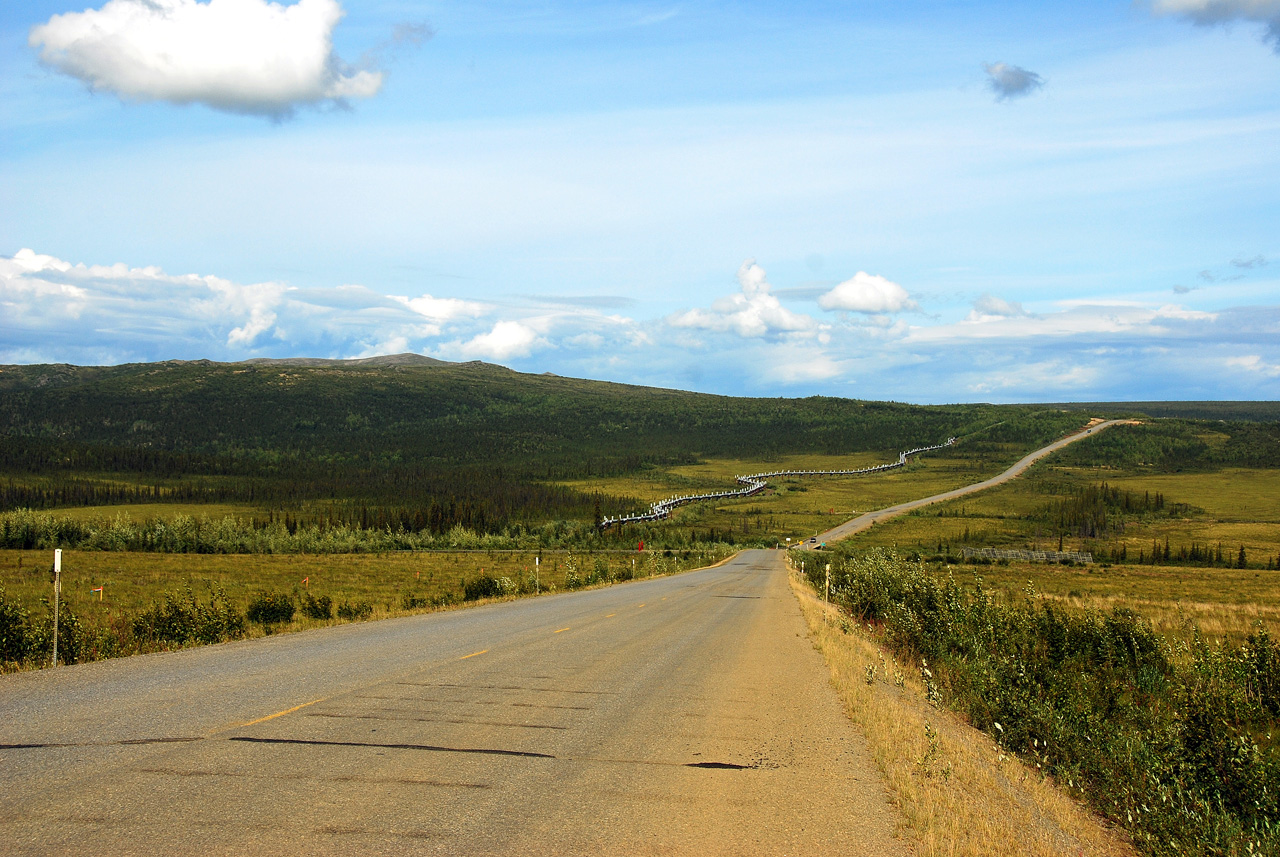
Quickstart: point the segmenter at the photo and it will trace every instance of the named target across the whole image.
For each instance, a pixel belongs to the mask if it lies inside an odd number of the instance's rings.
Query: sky
[[[1280,399],[1280,0],[1075,0],[1071,2],[602,2],[346,0],[5,0],[0,18],[0,363],[111,364],[171,359],[348,358],[410,352],[453,361],[484,360],[527,371],[734,395],[853,397],[918,403],[1239,399]]]

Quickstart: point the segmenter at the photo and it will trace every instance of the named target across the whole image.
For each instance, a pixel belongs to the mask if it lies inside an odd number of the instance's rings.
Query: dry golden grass
[[[406,595],[425,605],[434,597],[448,594],[460,599],[464,582],[485,574],[531,584],[538,552],[494,551],[396,552],[377,554],[273,555],[268,554],[218,555],[63,550],[62,600],[87,625],[103,627],[127,627],[132,618],[170,594],[180,595],[189,587],[198,599],[205,600],[220,587],[241,611],[255,592],[325,595],[338,602],[368,602],[372,620],[453,607],[406,607]],[[613,577],[626,572],[641,577],[673,573],[700,563],[691,557],[666,557],[648,552],[644,554],[543,551],[537,577],[542,593],[564,588],[568,569],[573,568],[581,580],[601,562]],[[0,589],[6,598],[42,618],[49,613],[48,601],[52,596],[52,551],[0,550]],[[270,627],[269,633],[284,633],[337,624],[345,620],[308,618],[299,611],[291,621]],[[248,636],[261,636],[269,630],[250,622]]]
[[[1240,644],[1260,623],[1274,636],[1280,636],[1280,570],[1117,565],[1111,566],[1065,567],[1051,564],[1014,562],[1010,565],[931,567],[941,577],[951,573],[960,584],[967,584],[980,576],[983,586],[1011,602],[1024,598],[1024,590],[1029,582],[1038,594],[1073,609],[1089,609],[1108,613],[1118,607],[1129,608],[1151,620],[1156,631],[1181,640],[1189,640],[1195,627],[1205,639]]]
[[[1036,771],[1004,753],[988,736],[968,726],[955,714],[934,708],[927,702],[916,667],[899,664],[857,633],[843,633],[834,610],[824,606],[801,576],[793,573],[790,579],[816,647],[827,659],[834,685],[851,719],[862,730],[905,822],[907,835],[914,839],[921,854],[930,857],[1044,857],[1051,855],[1136,855],[1136,851],[1122,837]],[[876,670],[873,682],[867,682],[868,668]],[[898,687],[895,673],[903,678]]]

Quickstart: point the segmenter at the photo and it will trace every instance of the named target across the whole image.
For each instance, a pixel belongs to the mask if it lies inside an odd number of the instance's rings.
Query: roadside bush
[[[401,608],[408,610],[418,609],[432,606],[432,599],[424,595],[418,595],[408,592],[403,592],[401,598]]]
[[[314,619],[327,620],[332,618],[333,612],[333,602],[331,597],[327,595],[321,595],[314,598],[309,592],[304,594],[302,601],[301,608],[304,616]]]
[[[337,606],[336,613],[338,618],[348,620],[360,620],[369,618],[372,614],[372,606],[369,602],[365,601],[348,602],[344,601]]]
[[[189,643],[213,643],[243,637],[246,631],[245,616],[231,603],[222,588],[214,589],[207,604],[198,601],[188,587],[183,596],[167,592],[162,603],[154,605],[133,617],[131,624],[134,637],[137,641],[183,645]]]
[[[498,580],[487,574],[483,574],[474,579],[464,582],[464,600],[472,601],[484,598],[497,597],[503,593]]]
[[[1242,647],[1211,646],[1197,637],[1189,648],[1177,649],[1154,632],[1149,622],[1129,610],[1063,612],[1028,589],[1023,604],[999,603],[980,583],[965,588],[879,550],[859,557],[832,556],[833,599],[853,617],[878,629],[886,644],[904,659],[927,662],[938,699],[965,713],[972,724],[989,732],[1004,748],[1018,753],[1127,830],[1141,849],[1152,855],[1280,853],[1280,747],[1273,738],[1278,732],[1276,691],[1280,677],[1280,649],[1261,628]],[[822,562],[807,572],[815,587],[823,586]]]
[[[5,595],[4,590],[0,588],[0,663],[21,663],[35,656],[36,639],[30,624],[27,612],[16,603],[8,600]]]
[[[456,592],[447,591],[432,597],[430,602],[432,607],[439,607],[455,605],[461,602],[461,600]]]
[[[297,608],[288,594],[280,593],[263,592],[253,596],[246,611],[247,619],[265,625],[291,621]]]

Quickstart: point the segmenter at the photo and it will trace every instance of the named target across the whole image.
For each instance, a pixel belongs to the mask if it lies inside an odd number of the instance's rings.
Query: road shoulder
[[[849,717],[864,735],[884,782],[904,821],[904,835],[915,842],[920,853],[981,857],[1034,857],[1066,854],[1129,857],[1138,853],[1115,831],[1016,758],[1007,755],[985,734],[968,726],[959,715],[933,707],[926,701],[917,666],[901,665],[862,636],[829,605],[824,605],[797,572],[788,576],[815,649],[825,658],[833,685]]]

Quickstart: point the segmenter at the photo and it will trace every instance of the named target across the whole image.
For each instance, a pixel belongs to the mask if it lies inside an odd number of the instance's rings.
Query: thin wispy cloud
[[[1018,66],[1002,62],[983,65],[987,76],[987,85],[999,101],[1029,96],[1044,86],[1044,79],[1038,74]]]
[[[384,83],[382,71],[349,67],[333,52],[332,33],[344,13],[337,0],[302,0],[290,6],[264,0],[111,0],[100,8],[56,15],[30,30],[28,42],[45,65],[84,82],[94,92],[111,92],[128,101],[162,101],[178,104],[199,103],[221,111],[283,118],[305,105],[338,104],[375,95]],[[404,39],[425,38],[424,32],[411,30],[402,35]]]
[[[981,323],[1011,318],[1031,316],[1019,302],[1006,300],[990,294],[984,294],[973,302],[973,308],[964,321],[970,323]]]

